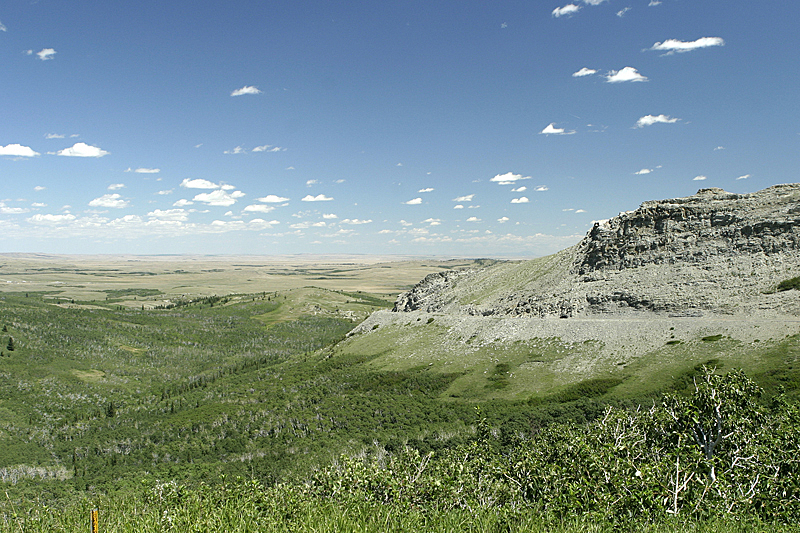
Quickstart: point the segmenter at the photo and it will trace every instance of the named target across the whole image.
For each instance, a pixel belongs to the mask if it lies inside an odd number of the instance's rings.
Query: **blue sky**
[[[213,2],[12,0],[0,7],[0,252],[167,254],[171,253],[254,254],[334,253],[537,257],[576,243],[594,223],[649,200],[691,195],[704,186],[745,193],[796,180],[800,147],[800,31],[800,4],[710,0],[386,1]]]

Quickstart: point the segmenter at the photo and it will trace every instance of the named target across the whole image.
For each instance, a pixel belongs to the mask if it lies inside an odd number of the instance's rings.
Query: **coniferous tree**
[[[14,351],[15,347],[14,346],[13,338],[9,337],[8,346],[7,344],[7,349],[9,352]]]

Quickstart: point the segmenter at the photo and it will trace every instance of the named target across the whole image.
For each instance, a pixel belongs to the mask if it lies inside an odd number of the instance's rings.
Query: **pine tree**
[[[7,349],[9,352],[14,351],[15,347],[14,346],[13,338],[9,337],[8,346],[7,344]]]

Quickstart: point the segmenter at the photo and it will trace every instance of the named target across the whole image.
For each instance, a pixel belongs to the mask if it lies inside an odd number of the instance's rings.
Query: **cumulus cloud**
[[[576,214],[581,213],[585,213],[586,211],[582,209],[577,209],[575,212]]]
[[[693,181],[703,181],[707,179],[707,177],[703,175],[699,175],[695,177],[694,176]]]
[[[521,186],[512,189],[511,192],[522,192],[528,189],[527,188],[526,186]]]
[[[371,219],[363,220],[359,219],[355,218],[357,219],[344,219],[340,222],[343,224],[359,225],[372,223],[373,222]]]
[[[465,221],[470,222],[478,222],[481,220],[477,217],[473,216],[471,217],[470,217]]]
[[[91,200],[88,205],[92,207],[117,208],[123,208],[128,206],[129,202],[121,198],[119,194],[116,193],[112,194],[107,194],[95,199]]]
[[[0,214],[22,214],[26,213],[31,210],[27,208],[13,207],[6,206],[4,202],[0,202]]]
[[[570,130],[568,131],[563,128],[556,128],[555,123],[551,123],[541,131],[540,134],[546,134],[567,135],[576,133],[576,130]]]
[[[504,174],[499,174],[490,179],[491,182],[495,182],[501,185],[505,185],[512,184],[517,181],[531,179],[531,176],[524,177],[520,174],[513,174],[512,172],[508,172]]]
[[[564,16],[569,16],[573,15],[578,12],[582,8],[578,5],[572,4],[567,4],[566,6],[560,7],[555,8],[552,12],[552,16],[558,18]]]
[[[654,115],[647,115],[642,117],[638,119],[635,127],[640,128],[658,123],[675,123],[681,119],[677,118],[673,118],[666,115],[661,114],[656,116]]]
[[[507,217],[504,216],[496,220],[500,223],[504,223],[509,221],[510,219]]]
[[[252,204],[254,205],[249,205],[244,208],[244,212],[253,212],[268,213],[277,209],[273,206],[264,205],[260,204]]]
[[[336,219],[339,217],[335,214],[331,213],[327,214],[323,214],[323,219]]]
[[[460,196],[452,199],[452,201],[457,202],[470,202],[473,200],[474,194],[468,194],[470,195]]]
[[[46,48],[36,53],[40,60],[44,61],[48,60],[53,59],[53,57],[57,52],[52,48]]]
[[[49,133],[45,135],[46,140],[47,139],[61,139],[67,137],[63,134],[55,134]]]
[[[417,205],[422,204],[422,198],[420,197],[418,197],[405,202],[404,203],[404,204],[409,205]]]
[[[458,204],[454,206],[454,209],[464,209],[464,206],[462,204]]]
[[[285,151],[286,149],[281,147],[269,145],[263,145],[261,146],[257,146],[251,151],[256,152],[276,152]]]
[[[126,187],[125,186],[125,185],[121,183],[116,183],[118,184],[112,184],[107,187],[108,190],[118,190]]]
[[[546,186],[542,185],[535,187],[534,191],[538,192],[542,192],[547,191],[550,189]]]
[[[37,186],[34,187],[34,191],[41,191],[46,189],[46,187],[37,185]]]
[[[529,199],[527,197],[523,196],[521,197],[512,199],[510,203],[514,204],[527,203],[529,202]]]
[[[58,224],[74,221],[77,218],[71,214],[64,214],[60,215],[52,214],[34,214],[33,216],[26,219],[28,222],[39,225]]]
[[[441,225],[441,219],[432,218],[428,218],[428,219],[422,221],[422,223],[427,224],[431,226],[436,226]]]
[[[186,178],[181,182],[180,186],[185,188],[208,189],[216,189],[221,187],[217,184],[204,179],[192,179]]]
[[[616,13],[617,16],[619,17],[623,17],[626,13],[632,9],[631,7],[626,7]]]
[[[255,94],[259,94],[262,92],[254,86],[245,86],[241,88],[236,90],[231,93],[231,96],[251,95]]]
[[[330,201],[334,199],[332,197],[328,197],[323,194],[320,194],[315,196],[310,195],[306,195],[305,197],[301,199],[301,201],[308,202],[326,201]]]
[[[585,67],[584,67],[577,71],[572,74],[573,77],[580,77],[589,76],[594,74],[597,73],[597,69],[592,69]]]
[[[133,171],[136,173],[141,173],[150,174],[159,173],[161,169],[157,168],[138,168]]]
[[[424,188],[419,190],[418,193],[426,193],[434,191],[436,189],[428,187],[430,188]]]
[[[222,153],[227,154],[238,154],[247,153],[245,152],[247,151],[240,146],[236,146],[234,149],[230,150],[226,150]]]
[[[185,199],[181,199],[173,203],[173,207],[183,207],[189,205],[193,205],[193,202],[189,200]]]
[[[227,192],[224,190],[220,189],[212,192],[198,194],[192,199],[195,201],[202,202],[212,206],[224,206],[226,207],[234,204],[240,198],[245,196],[245,193],[239,191]]]
[[[634,68],[629,66],[617,71],[615,70],[610,71],[605,77],[608,83],[633,82],[643,82],[648,80],[648,78],[642,75]]]
[[[636,175],[643,175],[648,174],[652,172],[652,169],[644,168],[634,173]]]
[[[666,51],[668,55],[675,53],[683,53],[702,48],[718,46],[724,46],[725,42],[721,37],[704,37],[696,40],[687,42],[674,39],[669,39],[663,42],[657,42],[648,50]]]
[[[28,157],[32,157],[40,155],[40,154],[29,147],[14,143],[6,146],[0,145],[0,156]]]
[[[257,198],[257,202],[258,201],[265,203],[281,203],[289,201],[289,198],[283,197],[277,195],[269,194],[261,198]]]
[[[188,213],[183,209],[172,209],[164,210],[156,209],[155,211],[149,212],[147,216],[157,219],[162,220],[167,220],[183,222],[188,220]]]
[[[745,174],[747,175],[743,175],[736,178],[736,180],[740,180],[747,179],[752,175],[749,174]]]
[[[81,142],[77,142],[71,147],[56,152],[56,155],[72,157],[93,157],[98,158],[109,154],[110,153],[97,147]]]

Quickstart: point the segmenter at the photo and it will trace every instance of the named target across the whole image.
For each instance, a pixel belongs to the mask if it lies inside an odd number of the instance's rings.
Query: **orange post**
[[[91,512],[91,532],[94,533],[99,533],[98,522],[98,516],[99,512],[98,509],[92,509]]]

